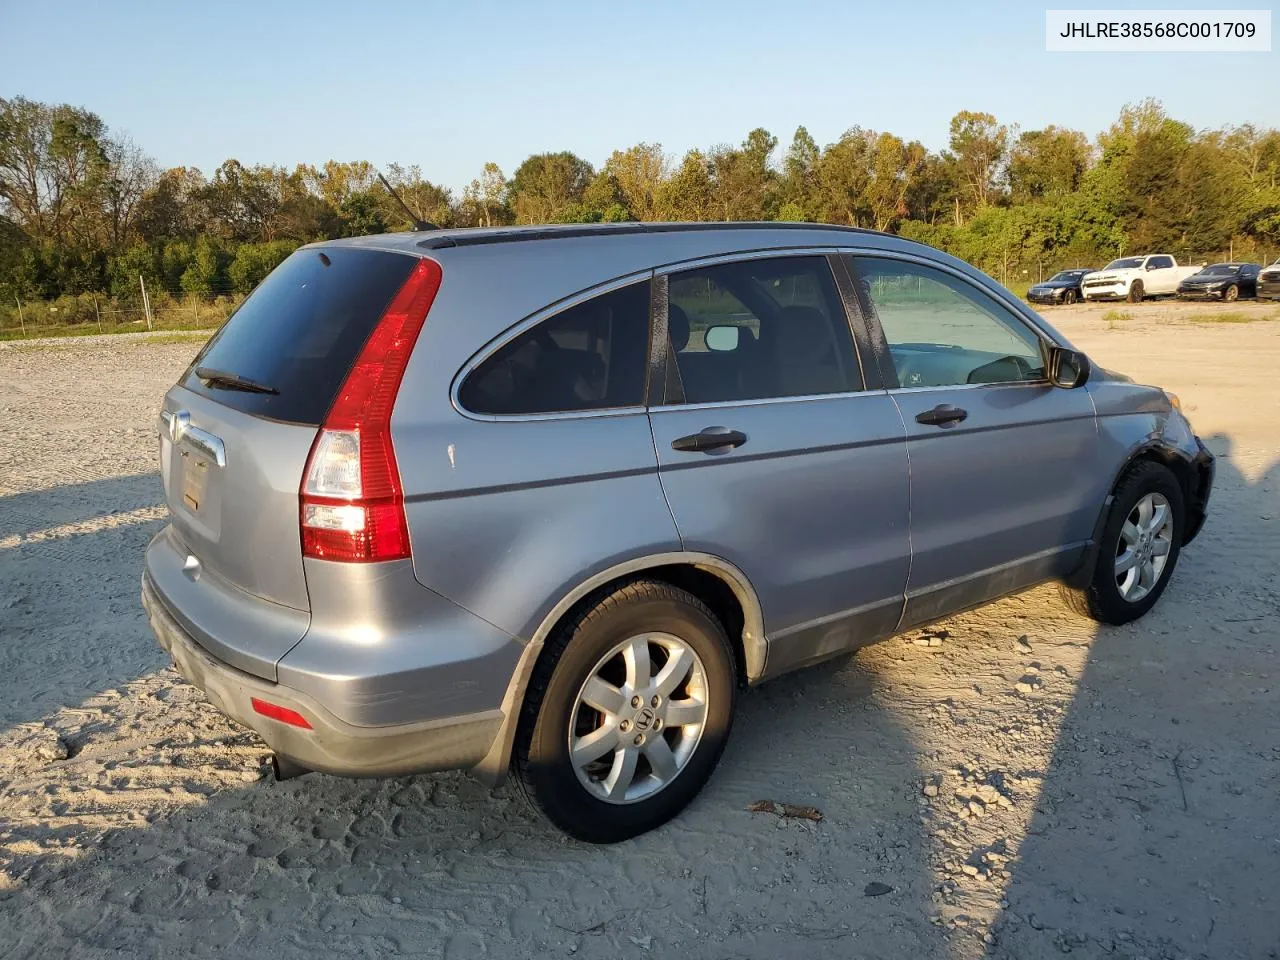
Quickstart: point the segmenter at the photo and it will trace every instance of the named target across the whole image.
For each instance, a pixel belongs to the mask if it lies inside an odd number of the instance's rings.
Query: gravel
[[[156,406],[195,348],[145,337],[0,349],[0,907],[7,957],[222,956],[280,959],[385,955],[538,957],[837,958],[866,955],[1035,960],[1061,954],[1196,957],[1266,956],[1274,947],[1280,861],[1274,839],[1280,812],[1280,698],[1275,697],[1280,541],[1257,517],[1280,515],[1279,394],[1267,386],[1280,362],[1280,324],[1191,325],[1182,307],[1144,306],[1113,331],[1091,307],[1051,314],[1102,365],[1178,391],[1194,423],[1220,457],[1212,515],[1203,535],[1182,556],[1173,583],[1151,615],[1125,629],[1103,630],[1069,612],[1051,585],[962,615],[846,660],[743,692],[733,738],[711,783],[684,814],[665,828],[613,848],[588,848],[555,834],[508,785],[494,794],[459,773],[360,782],[313,775],[278,784],[264,776],[265,744],[221,716],[166,666],[138,607],[139,556],[165,518],[154,464]],[[757,798],[822,810],[822,822],[759,816],[746,809]],[[1033,680],[1035,696],[1000,694]],[[893,896],[868,896],[869,884],[891,885]]]

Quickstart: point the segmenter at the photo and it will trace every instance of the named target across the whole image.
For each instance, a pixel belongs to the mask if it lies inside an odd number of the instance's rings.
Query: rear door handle
[[[673,450],[684,452],[710,452],[723,449],[740,447],[748,438],[743,432],[719,427],[708,427],[698,433],[678,438],[672,441],[671,446]]]
[[[918,423],[926,425],[947,426],[953,423],[963,421],[968,415],[966,410],[947,404],[940,404],[929,410],[919,413],[915,418]]]

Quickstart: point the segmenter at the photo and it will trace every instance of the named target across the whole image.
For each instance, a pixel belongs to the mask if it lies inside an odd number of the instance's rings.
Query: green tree
[[[1090,161],[1090,147],[1087,139],[1083,133],[1051,125],[1043,130],[1027,131],[1020,134],[1010,150],[1008,173],[1011,201],[1016,204],[1063,196],[1078,190]]]
[[[227,268],[227,275],[232,289],[235,293],[248,294],[280,263],[296,249],[297,245],[291,241],[275,241],[261,244],[244,244],[239,246]]]
[[[876,134],[855,126],[844,133],[839,140],[827,146],[822,152],[817,169],[817,187],[814,202],[814,211],[821,222],[853,226],[867,225],[871,218],[868,193],[873,173],[873,150]]]
[[[193,260],[181,277],[180,284],[183,292],[206,299],[230,292],[230,282],[226,272],[228,264],[228,258],[222,249],[207,237],[201,237],[195,244]]]
[[[594,170],[590,164],[568,151],[532,155],[517,168],[508,186],[509,203],[515,214],[516,222],[527,224],[552,222],[566,207],[582,201],[584,192],[594,176]]]
[[[783,161],[782,175],[779,184],[778,195],[782,206],[779,211],[779,219],[800,221],[809,219],[817,213],[815,208],[818,190],[818,170],[822,151],[804,126],[798,126]]]
[[[685,154],[680,164],[663,184],[659,199],[659,209],[663,219],[675,221],[704,221],[715,218],[714,203],[714,186],[711,173],[711,165],[707,156],[698,150],[691,150]]]
[[[752,130],[739,148],[721,146],[712,150],[709,160],[715,208],[719,215],[716,219],[749,221],[770,219],[778,205],[776,190],[777,175],[770,165],[771,156],[778,140],[761,127]]]
[[[383,203],[371,190],[348,194],[339,204],[338,212],[341,223],[341,235],[350,237],[386,233],[387,226],[382,214]]]
[[[923,164],[925,152],[923,146],[917,143],[908,144],[893,134],[883,133],[875,137],[871,147],[870,159],[871,175],[866,188],[866,199],[874,229],[884,231],[909,214],[906,199],[913,178]]]
[[[508,222],[508,213],[505,200],[507,189],[506,179],[500,167],[496,163],[486,162],[483,167],[481,175],[465,188],[458,216],[461,225],[483,226],[488,227]]]
[[[951,119],[949,144],[951,153],[955,159],[963,206],[970,211],[983,209],[998,199],[1004,164],[1008,155],[1010,134],[1008,127],[999,124],[994,116],[988,113],[961,111]]]
[[[660,144],[641,143],[625,150],[615,151],[605,164],[604,171],[614,181],[620,196],[613,202],[628,209],[631,218],[642,221],[652,221],[658,219],[662,190],[669,173],[669,165]]]

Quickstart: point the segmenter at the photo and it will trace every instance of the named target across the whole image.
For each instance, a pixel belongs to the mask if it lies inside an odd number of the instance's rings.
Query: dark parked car
[[[1210,265],[1182,281],[1177,288],[1177,296],[1181,299],[1216,299],[1231,302],[1243,297],[1252,298],[1257,295],[1257,279],[1261,268],[1258,264],[1242,263],[1221,263]]]
[[[1275,262],[1261,271],[1258,276],[1256,296],[1260,298],[1273,299],[1280,299],[1280,257]]]
[[[1081,281],[1086,274],[1092,272],[1092,268],[1083,268],[1060,271],[1049,279],[1033,286],[1028,291],[1027,298],[1031,303],[1048,304],[1073,304],[1082,298]]]

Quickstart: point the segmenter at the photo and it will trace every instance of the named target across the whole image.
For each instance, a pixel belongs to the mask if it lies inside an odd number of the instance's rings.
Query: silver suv
[[[1079,609],[1107,624],[1133,620],[1154,605],[1204,518],[1214,465],[1170,395],[1100,370],[1005,289],[958,260],[918,244],[874,232],[800,224],[644,225],[443,231],[333,241],[301,248],[271,274],[200,353],[162,405],[160,459],[172,522],[148,546],[141,594],[156,634],[183,674],[229,716],[258,732],[277,754],[277,772],[385,776],[461,767],[494,784],[512,771],[546,815],[569,834],[598,843],[627,838],[667,821],[693,798],[713,770],[729,735],[737,690],[1049,579],[1063,580]]]

